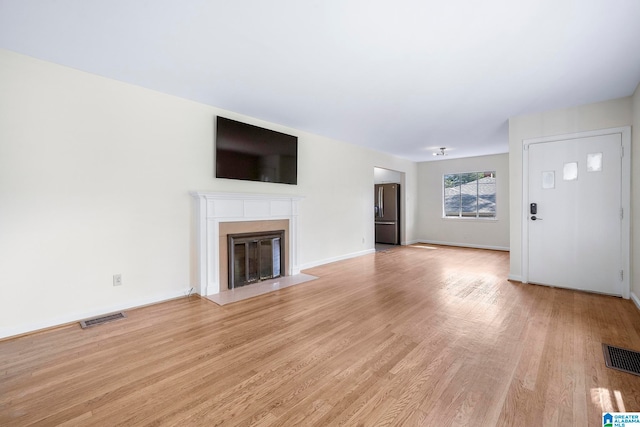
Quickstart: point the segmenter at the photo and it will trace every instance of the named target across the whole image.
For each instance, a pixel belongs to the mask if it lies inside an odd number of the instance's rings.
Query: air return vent
[[[636,351],[626,349],[612,346],[611,345],[603,344],[603,350],[606,366],[618,370],[640,376],[640,353]]]
[[[126,318],[125,312],[119,312],[95,318],[81,321],[80,324],[83,329],[86,328],[98,325],[117,320],[121,319]]]

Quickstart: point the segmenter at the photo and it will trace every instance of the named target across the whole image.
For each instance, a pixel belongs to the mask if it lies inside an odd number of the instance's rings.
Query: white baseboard
[[[632,300],[638,309],[640,310],[640,300],[638,296],[633,292],[631,292],[630,295],[631,300]]]
[[[510,251],[510,247],[493,246],[487,245],[483,245],[464,243],[448,242],[440,241],[436,241],[428,239],[418,239],[417,242],[421,243],[438,245],[449,246],[464,247],[468,248],[485,249],[503,251]]]
[[[189,288],[178,291],[169,292],[159,295],[121,303],[85,311],[68,314],[50,319],[19,325],[0,328],[0,339],[2,339],[50,328],[60,326],[90,318],[96,317],[115,312],[139,307],[158,303],[182,297],[186,297],[189,293]]]
[[[303,264],[300,269],[303,270],[334,262],[344,260],[361,256],[373,253],[375,253],[375,249],[368,249],[365,250],[348,254],[316,261],[311,262]]]
[[[522,276],[517,275],[513,275],[509,274],[508,276],[508,280],[513,281],[524,283],[523,280]]]

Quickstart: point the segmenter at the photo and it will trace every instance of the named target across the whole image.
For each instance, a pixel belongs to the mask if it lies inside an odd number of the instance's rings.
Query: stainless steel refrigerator
[[[400,184],[376,184],[374,187],[374,197],[375,203],[374,207],[375,221],[375,243],[400,244],[400,231],[399,227],[400,221]]]

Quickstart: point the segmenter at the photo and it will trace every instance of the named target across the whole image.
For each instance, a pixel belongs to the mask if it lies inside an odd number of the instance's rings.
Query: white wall
[[[632,245],[631,264],[633,270],[633,266],[640,266],[640,83],[634,93],[632,99],[632,155],[631,159],[632,165],[632,184],[631,188],[632,218],[631,226],[632,230]],[[636,271],[631,271],[631,285],[632,297],[639,309],[640,307],[640,272]],[[638,223],[638,227],[633,225]]]
[[[508,154],[495,155],[433,161],[418,163],[418,210],[419,214],[418,227],[419,240],[424,242],[505,250],[509,250],[509,171]],[[496,196],[497,206],[497,216],[495,220],[487,219],[461,219],[443,218],[442,209],[443,197],[442,182],[444,174],[479,171],[496,171],[497,192]]]
[[[401,184],[402,178],[402,173],[395,171],[376,167],[374,170],[374,183],[377,184],[394,183]]]
[[[112,311],[183,295],[192,286],[195,266],[191,190],[305,195],[300,212],[300,261],[303,267],[364,253],[373,249],[373,167],[378,166],[406,173],[406,238],[415,239],[417,166],[412,162],[352,145],[235,114],[215,108],[0,50],[0,338]],[[218,114],[299,136],[299,186],[214,179],[214,118]],[[112,274],[122,274],[123,286],[112,287]]]
[[[628,97],[608,101],[576,107],[516,117],[509,120],[509,157],[510,179],[510,209],[511,213],[510,230],[510,245],[511,249],[510,264],[510,278],[521,281],[522,267],[522,221],[523,217],[522,206],[522,141],[528,139],[624,126],[632,125],[632,97]],[[639,170],[635,161],[632,170],[632,188],[637,188],[640,183],[635,172]],[[639,216],[636,208],[632,221],[632,225]]]

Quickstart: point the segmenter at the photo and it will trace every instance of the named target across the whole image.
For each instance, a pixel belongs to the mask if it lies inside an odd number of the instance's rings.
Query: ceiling
[[[518,115],[630,96],[640,81],[640,0],[439,0],[269,0],[0,0],[0,47],[45,60],[299,129],[418,161],[441,159],[431,154],[440,147],[447,147],[450,158],[502,153],[508,150],[508,118]]]

